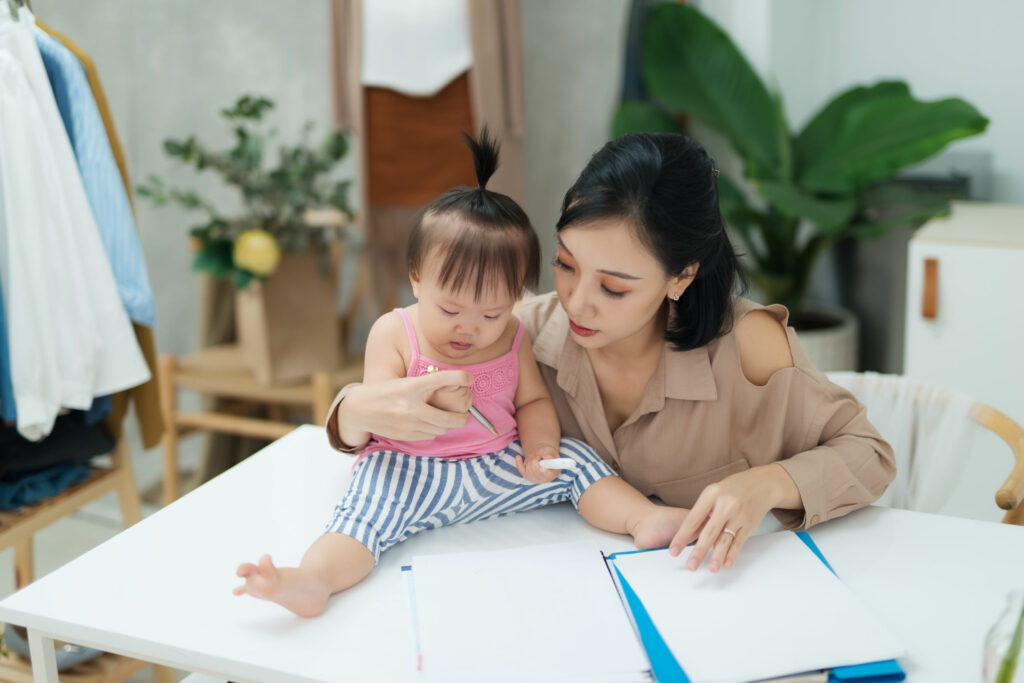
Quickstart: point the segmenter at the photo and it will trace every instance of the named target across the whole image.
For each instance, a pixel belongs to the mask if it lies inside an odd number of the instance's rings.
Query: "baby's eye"
[[[448,316],[453,316],[458,314],[454,311],[450,311],[444,308],[439,306],[439,308],[444,314]]]
[[[502,316],[498,315],[484,315],[485,320],[493,321],[497,320]]]

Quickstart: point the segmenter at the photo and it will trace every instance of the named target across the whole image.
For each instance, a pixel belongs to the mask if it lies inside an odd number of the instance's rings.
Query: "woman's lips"
[[[585,337],[591,336],[597,333],[597,330],[592,329],[583,327],[578,325],[570,320],[570,326],[573,332],[577,335]]]

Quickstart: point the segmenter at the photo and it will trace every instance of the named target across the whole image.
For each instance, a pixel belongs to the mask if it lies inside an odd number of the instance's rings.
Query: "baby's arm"
[[[515,397],[516,419],[519,436],[523,449],[524,459],[516,462],[523,476],[536,484],[554,480],[558,475],[558,471],[541,468],[539,464],[540,459],[557,458],[561,433],[555,408],[536,362],[528,339],[524,339],[519,348],[519,381]]]
[[[407,344],[405,326],[399,314],[393,311],[381,316],[373,325],[367,339],[364,367],[364,384],[407,377],[407,364],[402,352]],[[472,401],[472,392],[470,388],[460,383],[442,385],[438,382],[438,388],[431,393],[426,401],[428,405],[445,411],[466,413]]]
[[[401,352],[401,343],[405,336],[404,325],[398,313],[391,311],[378,318],[369,331],[364,358],[364,370],[363,383],[367,384],[405,377],[407,371],[406,364]]]

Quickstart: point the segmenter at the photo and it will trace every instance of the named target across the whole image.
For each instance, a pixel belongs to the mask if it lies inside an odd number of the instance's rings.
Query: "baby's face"
[[[418,311],[419,330],[441,360],[455,364],[473,362],[478,356],[487,356],[487,349],[499,341],[509,323],[516,300],[502,287],[488,287],[476,298],[472,285],[457,291],[439,284],[437,264],[428,262],[420,276],[411,278],[414,293],[419,302]]]

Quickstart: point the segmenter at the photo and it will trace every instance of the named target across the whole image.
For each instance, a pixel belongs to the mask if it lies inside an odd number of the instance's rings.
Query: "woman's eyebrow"
[[[620,272],[607,270],[598,270],[600,273],[627,280],[640,280],[640,277]],[[575,258],[570,250],[566,246],[560,237],[556,236],[557,243],[568,255]]]

